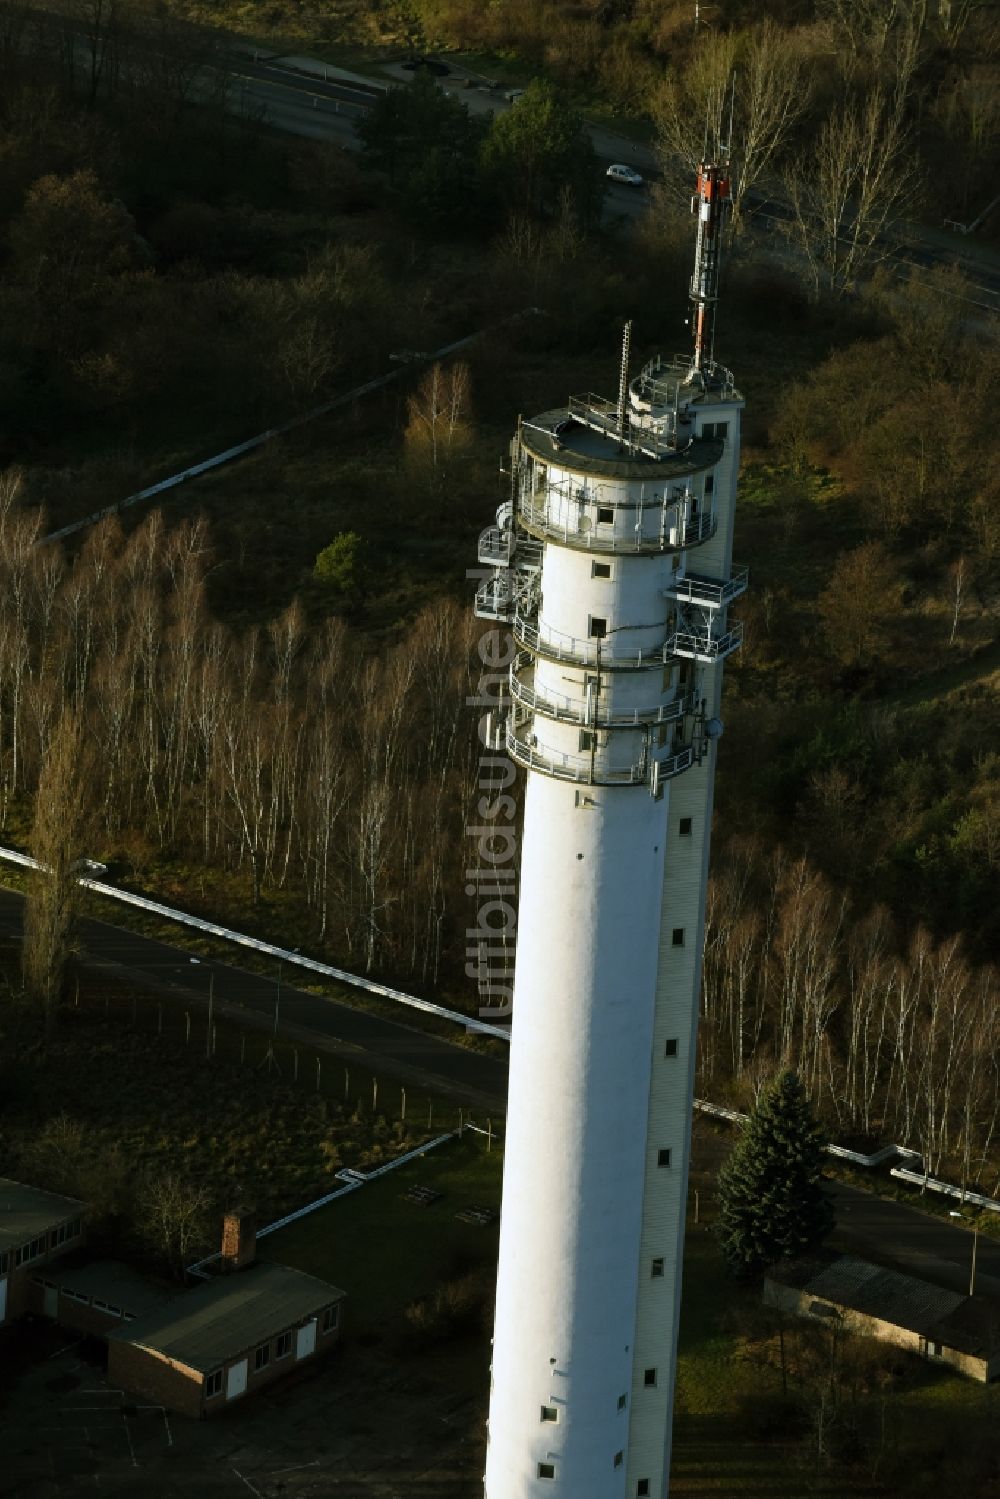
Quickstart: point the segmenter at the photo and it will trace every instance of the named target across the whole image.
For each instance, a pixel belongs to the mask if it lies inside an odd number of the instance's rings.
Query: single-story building
[[[838,1325],[853,1334],[883,1340],[931,1361],[945,1363],[967,1376],[986,1383],[1000,1376],[1000,1310],[987,1298],[966,1296],[896,1271],[846,1256],[831,1263],[803,1262],[774,1270],[764,1279],[764,1303],[828,1325]]]
[[[39,1270],[81,1245],[84,1232],[84,1205],[79,1201],[4,1178],[0,1178],[0,1325],[29,1311],[45,1312],[44,1288],[34,1283]]]
[[[272,1263],[261,1262],[230,1272],[175,1297],[164,1306],[108,1333],[109,1383],[182,1414],[197,1417],[214,1415],[234,1400],[264,1387],[293,1367],[333,1346],[340,1339],[343,1291],[303,1272]]]
[[[66,1329],[90,1336],[103,1337],[114,1328],[157,1310],[182,1294],[177,1287],[161,1286],[127,1264],[109,1260],[83,1262],[75,1255],[67,1262],[43,1267],[31,1277],[34,1288],[40,1287],[41,1303],[32,1308],[53,1319]]]

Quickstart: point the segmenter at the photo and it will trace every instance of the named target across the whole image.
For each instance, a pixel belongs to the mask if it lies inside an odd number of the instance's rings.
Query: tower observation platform
[[[667,1489],[704,911],[723,662],[740,645],[741,628],[728,620],[729,606],[747,587],[747,574],[731,558],[742,396],[711,350],[719,230],[726,197],[724,169],[706,164],[699,173],[694,355],[653,361],[629,380],[627,329],[617,402],[584,395],[520,424],[511,448],[511,495],[480,540],[479,559],[494,570],[477,592],[477,614],[510,626],[514,642],[503,728],[508,754],[527,772],[504,1183],[485,1486],[486,1499],[664,1499]],[[705,276],[705,245],[715,256]]]

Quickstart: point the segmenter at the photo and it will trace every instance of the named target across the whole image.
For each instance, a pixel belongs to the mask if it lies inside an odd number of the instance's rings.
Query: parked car
[[[630,167],[624,164],[613,164],[608,167],[606,175],[612,180],[629,186],[640,187],[644,182],[642,175]]]

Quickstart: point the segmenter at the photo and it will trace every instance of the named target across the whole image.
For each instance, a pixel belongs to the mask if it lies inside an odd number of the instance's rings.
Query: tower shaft
[[[510,623],[514,639],[505,740],[509,756],[527,772],[501,1232],[485,1486],[486,1499],[664,1499],[667,1487],[711,807],[723,660],[740,644],[740,628],[728,626],[728,606],[746,587],[746,571],[732,567],[731,548],[742,398],[711,356],[703,319],[692,360],[652,362],[628,385],[626,339],[618,400],[579,397],[522,425],[514,451],[514,495],[480,543],[480,557],[500,564],[477,594],[477,613]],[[700,225],[695,277],[706,318],[714,304],[717,273],[711,214]]]

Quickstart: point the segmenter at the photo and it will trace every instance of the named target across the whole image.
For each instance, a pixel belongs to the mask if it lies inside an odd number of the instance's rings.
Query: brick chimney
[[[246,1207],[236,1207],[226,1212],[224,1218],[221,1251],[224,1270],[231,1271],[242,1269],[254,1262],[256,1254],[256,1216],[254,1210]]]

